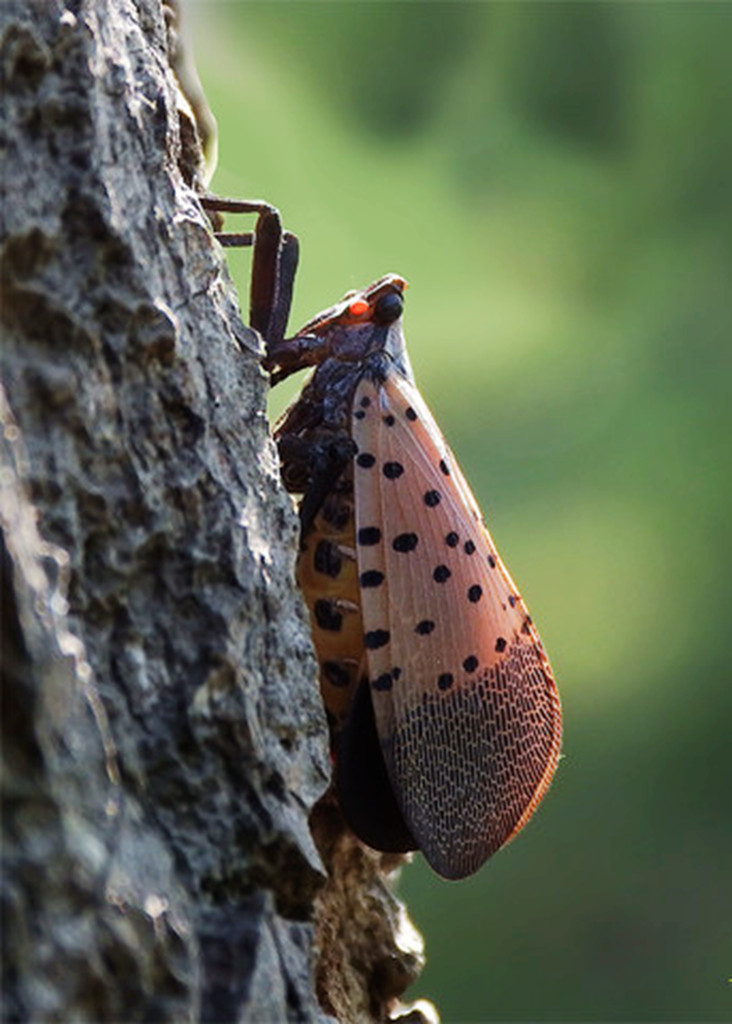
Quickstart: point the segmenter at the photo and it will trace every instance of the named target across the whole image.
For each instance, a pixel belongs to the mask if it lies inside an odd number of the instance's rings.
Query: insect
[[[285,487],[300,496],[301,544],[297,573],[310,612],[324,700],[331,725],[338,799],[347,823],[365,844],[388,853],[420,849],[436,873],[453,880],[472,874],[527,823],[550,784],[561,750],[561,707],[552,670],[528,611],[492,540],[464,476],[416,386],[405,346],[402,324],[406,280],[392,273],[321,312],[290,338],[284,338],[297,256],[297,241],[282,231],[276,211],[264,204],[244,204],[259,214],[256,232],[234,237],[255,246],[250,315],[268,345],[265,362],[274,384],[307,365],[315,368],[310,379],[275,429]]]

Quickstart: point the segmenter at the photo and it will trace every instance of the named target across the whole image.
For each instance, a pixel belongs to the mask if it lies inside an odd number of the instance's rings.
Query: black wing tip
[[[448,881],[458,881],[469,877],[477,873],[487,861],[498,850],[491,848],[466,855],[464,850],[447,852],[430,848],[429,841],[420,848],[429,866],[442,878]]]

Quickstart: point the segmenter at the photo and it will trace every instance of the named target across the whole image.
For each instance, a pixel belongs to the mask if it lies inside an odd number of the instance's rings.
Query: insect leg
[[[316,335],[302,334],[289,339],[283,339],[278,343],[268,346],[268,352],[263,365],[272,372],[272,385],[275,385],[297,371],[320,363],[329,349],[329,341]]]
[[[258,213],[257,223],[254,232],[235,233],[216,231],[216,238],[223,246],[234,247],[253,246],[254,251],[250,289],[250,325],[262,335],[268,347],[283,340],[288,320],[299,253],[299,244],[296,236],[283,230],[278,209],[261,200],[238,200],[209,195],[205,195],[200,198],[204,209],[217,213]]]

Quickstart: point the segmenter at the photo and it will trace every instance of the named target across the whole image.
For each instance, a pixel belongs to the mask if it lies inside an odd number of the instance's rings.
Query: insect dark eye
[[[401,314],[403,309],[403,300],[401,296],[395,292],[391,292],[382,296],[377,302],[374,308],[373,317],[374,322],[381,325],[387,325],[397,320]]]

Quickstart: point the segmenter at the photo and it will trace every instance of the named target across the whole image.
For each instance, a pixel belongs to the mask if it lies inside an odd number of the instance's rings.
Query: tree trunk
[[[306,615],[292,578],[298,529],[267,428],[260,338],[242,324],[225,265],[195,194],[204,177],[198,130],[206,115],[201,97],[191,96],[175,29],[175,13],[155,0],[5,0],[0,17],[3,74],[2,287],[2,493],[3,1020],[318,1021],[382,1021],[420,967],[420,950],[387,886],[385,862],[346,833],[328,796],[319,808],[316,848],[307,820],[329,782],[328,743]]]

